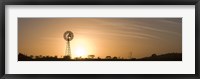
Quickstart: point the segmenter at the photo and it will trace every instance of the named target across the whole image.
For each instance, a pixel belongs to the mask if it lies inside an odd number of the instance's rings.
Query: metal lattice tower
[[[70,41],[67,41],[66,44],[65,56],[71,56],[71,50],[70,45]]]
[[[72,32],[70,31],[66,31],[64,34],[64,39],[67,41],[66,44],[65,56],[70,56],[71,58],[71,53],[70,42],[73,38],[74,36]]]

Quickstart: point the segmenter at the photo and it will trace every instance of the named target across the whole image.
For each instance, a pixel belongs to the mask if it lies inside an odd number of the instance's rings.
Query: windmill
[[[71,57],[71,53],[70,42],[74,37],[74,34],[70,31],[66,31],[64,34],[64,39],[67,41],[66,44],[65,57],[67,56]]]

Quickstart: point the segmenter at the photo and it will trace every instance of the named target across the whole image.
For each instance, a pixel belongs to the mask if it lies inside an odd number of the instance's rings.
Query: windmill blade
[[[71,41],[74,37],[73,33],[70,31],[66,31],[64,34],[64,39],[67,41]]]

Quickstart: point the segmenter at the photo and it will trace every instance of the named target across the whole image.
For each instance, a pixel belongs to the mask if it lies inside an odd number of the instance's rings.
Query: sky
[[[107,56],[129,58],[130,56],[134,58],[140,58],[150,56],[153,54],[158,54],[156,55],[174,52],[182,53],[182,18],[18,18],[18,51],[23,54],[37,56],[35,55],[52,56],[56,56],[61,57],[65,55],[67,41],[63,38],[63,34],[67,31],[72,31],[74,35],[74,39],[70,41],[71,51],[72,57],[86,57],[89,55],[95,55],[95,57],[99,57],[104,58]]]

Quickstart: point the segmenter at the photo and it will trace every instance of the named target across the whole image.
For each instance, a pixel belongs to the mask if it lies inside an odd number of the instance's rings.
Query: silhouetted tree
[[[113,56],[113,59],[117,59],[116,55],[114,58]]]
[[[157,55],[156,54],[152,54],[152,57],[156,57]]]
[[[39,54],[39,58],[42,58],[44,56],[40,55]]]
[[[28,61],[32,60],[30,57],[21,53],[19,53],[18,56],[18,60],[21,61]]]
[[[87,57],[92,59],[96,56],[94,55],[88,55],[89,56]]]
[[[96,59],[100,60],[102,58],[99,57]]]
[[[55,59],[57,59],[57,56],[54,56]]]
[[[30,55],[30,57],[32,60],[34,56],[32,55]]]
[[[39,59],[40,57],[39,56],[35,56],[35,59]]]
[[[106,55],[105,59],[100,59],[102,58],[98,57],[94,59],[95,56],[91,56],[90,58],[84,58],[78,57],[74,59],[70,59],[72,58],[69,56],[61,56],[64,58],[59,58],[56,56],[41,56],[43,55],[35,56],[32,55],[28,56],[27,55],[20,53],[18,53],[18,61],[181,61],[182,59],[182,53],[168,53],[159,55],[153,54],[151,56],[137,59],[136,58],[126,59],[122,58],[124,57],[119,57],[113,56],[115,57],[107,56]]]
[[[113,57],[109,56],[106,56],[105,60],[106,59],[111,59]]]

